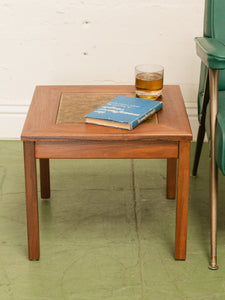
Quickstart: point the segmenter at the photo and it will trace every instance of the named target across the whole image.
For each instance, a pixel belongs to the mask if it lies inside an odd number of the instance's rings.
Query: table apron
[[[81,141],[61,142],[63,141],[39,141],[35,142],[35,157],[38,158],[62,159],[81,158],[129,158],[178,158],[178,150],[179,142],[169,141],[102,141]]]

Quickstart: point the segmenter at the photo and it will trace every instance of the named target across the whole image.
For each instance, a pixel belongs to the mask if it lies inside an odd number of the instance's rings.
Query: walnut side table
[[[82,119],[86,109],[92,110],[102,104],[119,95],[135,95],[133,86],[40,86],[36,87],[30,107],[21,136],[24,146],[24,154],[25,176],[27,219],[28,245],[29,260],[36,260],[40,259],[39,232],[36,160],[39,159],[40,167],[41,198],[50,198],[50,186],[49,159],[102,158],[117,158],[121,159],[146,158],[162,158],[167,159],[167,198],[177,198],[176,217],[175,250],[175,259],[184,260],[186,256],[187,222],[188,214],[189,176],[190,143],[192,139],[192,134],[181,92],[179,86],[173,86],[164,86],[162,99],[164,103],[163,109],[158,114],[158,122],[152,122],[146,121],[131,131],[95,125],[85,124]],[[63,110],[62,101],[63,96],[65,101],[71,102],[71,106],[76,113],[73,117],[70,111]],[[178,174],[176,177],[176,163],[178,159]],[[70,123],[70,118],[74,118],[74,123]]]

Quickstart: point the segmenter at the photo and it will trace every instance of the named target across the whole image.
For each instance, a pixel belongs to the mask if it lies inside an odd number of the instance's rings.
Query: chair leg
[[[205,135],[205,126],[204,124],[200,124],[198,131],[197,140],[196,148],[195,153],[194,162],[193,166],[192,175],[195,176],[197,175],[197,171],[200,158],[202,147]]]
[[[209,100],[209,71],[207,74],[206,82],[204,90],[204,96],[202,109],[201,116],[200,125],[198,131],[197,139],[197,143],[195,153],[194,163],[193,166],[192,175],[195,176],[197,175],[197,171],[200,157],[203,143],[205,134],[205,124],[206,112]]]
[[[208,268],[214,270],[218,269],[217,262],[217,201],[218,179],[218,170],[215,159],[215,134],[216,120],[218,109],[218,82],[219,70],[215,70],[209,69],[210,93],[210,123],[211,145],[210,174],[210,186],[211,208],[211,263]]]

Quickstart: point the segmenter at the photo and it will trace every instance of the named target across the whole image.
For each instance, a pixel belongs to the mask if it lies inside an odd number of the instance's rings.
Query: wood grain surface
[[[57,124],[57,119],[61,96],[62,93],[82,93],[102,95],[112,93],[114,98],[115,95],[134,94],[134,86],[40,86],[36,88],[26,121],[20,138],[24,141],[28,140],[32,141],[41,140],[62,140],[60,141],[81,139],[86,140],[140,140],[144,139],[155,140],[168,140],[173,141],[188,140],[192,140],[192,134],[181,92],[179,86],[164,86],[162,100],[164,104],[163,109],[158,114],[159,124],[144,122],[134,129],[130,131],[101,126],[82,123],[68,124]]]

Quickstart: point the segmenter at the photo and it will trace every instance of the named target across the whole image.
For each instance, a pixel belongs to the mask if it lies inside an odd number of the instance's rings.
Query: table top
[[[152,122],[144,122],[134,129],[130,131],[102,126],[85,124],[82,118],[82,114],[88,113],[87,109],[92,110],[103,104],[102,101],[107,102],[119,95],[124,95],[135,96],[135,87],[130,85],[109,86],[105,85],[81,86],[37,86],[34,93],[30,107],[21,136],[21,141],[59,141],[88,140],[137,140],[188,141],[192,140],[192,134],[184,103],[179,85],[170,85],[164,86],[162,98],[163,104],[163,109],[158,114],[158,123]],[[73,109],[76,113],[74,123],[63,121],[63,113],[60,114],[62,95],[66,100],[66,97],[73,102]],[[97,103],[92,99],[98,99]],[[68,116],[72,116],[69,110]]]

